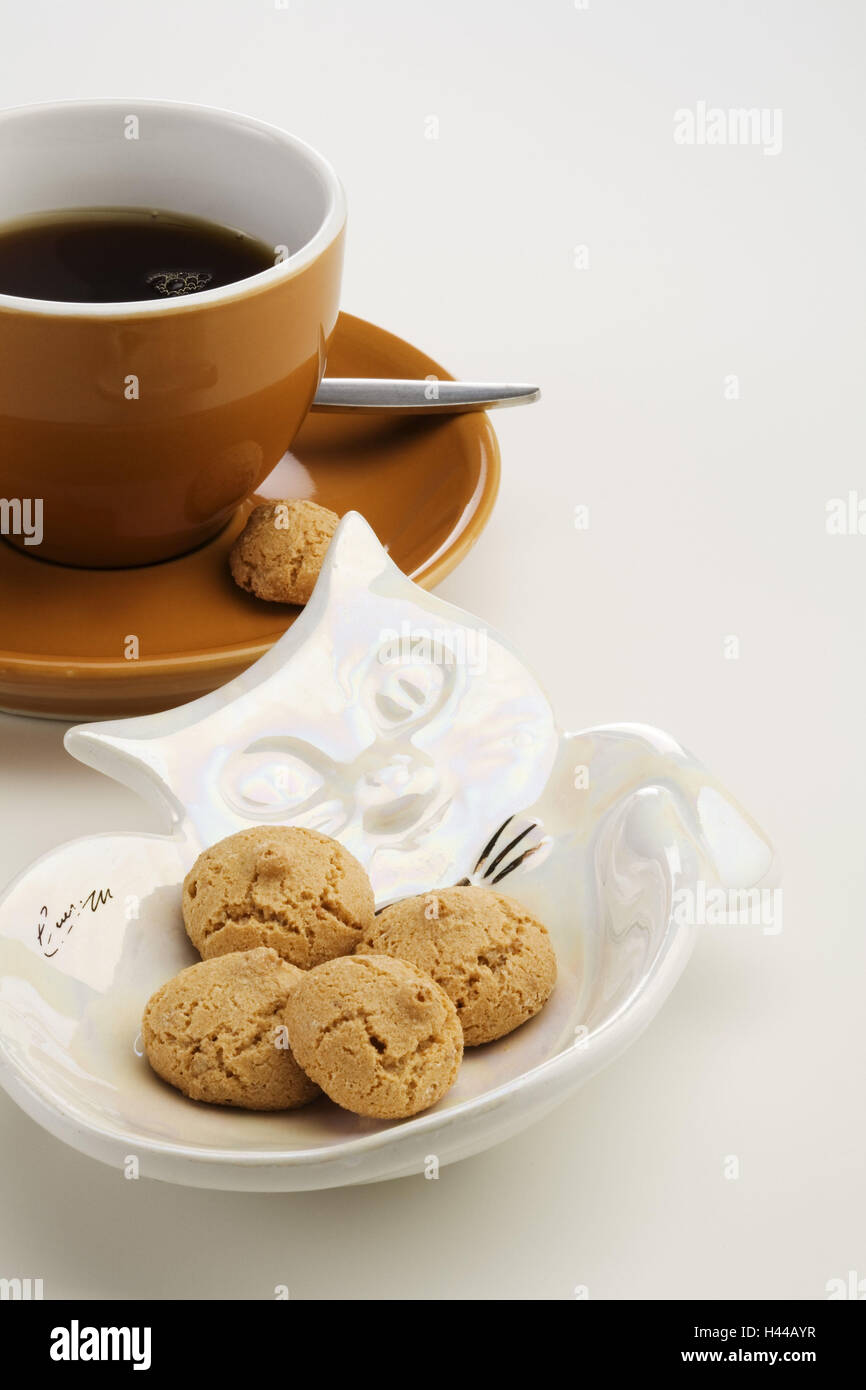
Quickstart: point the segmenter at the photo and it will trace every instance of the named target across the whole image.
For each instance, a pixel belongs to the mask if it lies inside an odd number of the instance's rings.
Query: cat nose
[[[403,787],[407,785],[411,776],[411,770],[408,763],[397,763],[391,762],[366,772],[362,780],[371,787],[379,788],[391,787],[389,788]]]

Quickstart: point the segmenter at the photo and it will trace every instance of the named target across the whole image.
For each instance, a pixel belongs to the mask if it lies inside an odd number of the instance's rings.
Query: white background
[[[665,1011],[631,1051],[531,1132],[440,1175],[308,1196],[225,1195],[130,1181],[60,1145],[0,1097],[0,1276],[43,1277],[46,1296],[269,1298],[280,1283],[296,1298],[570,1298],[579,1284],[594,1298],[824,1297],[827,1280],[866,1270],[863,1185],[864,755],[866,536],[828,536],[825,503],[859,488],[864,498],[864,10],[858,0],[627,0],[443,1],[349,0],[158,0],[41,6],[3,0],[0,84],[3,104],[84,96],[176,98],[235,108],[287,127],[323,150],[344,178],[350,209],[344,306],[414,341],[459,375],[539,381],[543,403],[495,417],[503,451],[503,487],[491,524],[468,559],[438,590],[509,635],[539,675],[566,727],[629,719],[663,725],[697,753],[772,834],[785,862],[783,933],[708,928]],[[0,716],[1,878],[60,841],[95,830],[157,828],[140,802],[63,754],[61,725]],[[698,103],[782,109],[783,150],[679,146],[673,140],[674,110]],[[590,507],[590,530],[574,529],[577,505]],[[740,1179],[724,1178],[727,1155],[739,1157]],[[727,375],[739,377],[740,399],[725,399]],[[723,656],[729,635],[740,638],[739,660]],[[574,247],[588,247],[589,268],[575,269]],[[439,117],[439,139],[425,139],[428,116]]]

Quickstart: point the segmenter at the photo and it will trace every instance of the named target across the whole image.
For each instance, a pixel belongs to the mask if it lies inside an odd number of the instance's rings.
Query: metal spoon
[[[376,379],[327,377],[322,380],[311,407],[312,411],[333,413],[384,412],[393,415],[444,413],[461,413],[530,403],[540,399],[540,390],[535,385],[462,382],[431,379]]]

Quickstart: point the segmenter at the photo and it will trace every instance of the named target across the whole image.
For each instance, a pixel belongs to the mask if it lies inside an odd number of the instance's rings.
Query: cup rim
[[[115,97],[29,103],[0,109],[0,132],[7,117],[25,116],[41,112],[117,107],[197,113],[209,117],[226,118],[247,128],[274,136],[309,162],[322,178],[329,196],[325,216],[315,234],[304,246],[281,262],[238,281],[182,297],[154,300],[97,302],[38,299],[0,293],[0,308],[24,313],[93,319],[183,313],[207,306],[242,299],[293,277],[318,258],[339,236],[345,225],[347,213],[345,190],[331,163],[308,143],[278,126],[232,109],[191,102],[147,98],[141,99]]]

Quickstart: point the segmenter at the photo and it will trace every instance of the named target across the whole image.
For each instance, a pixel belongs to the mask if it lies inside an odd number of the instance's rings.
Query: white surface
[[[864,757],[866,536],[827,536],[825,503],[863,484],[864,205],[861,185],[864,13],[852,2],[620,3],[442,3],[434,9],[378,0],[357,7],[320,0],[169,5],[163,0],[138,13],[106,3],[8,13],[0,62],[4,102],[133,93],[231,106],[288,127],[333,160],[350,204],[344,304],[410,338],[462,375],[540,381],[543,403],[497,416],[505,469],[501,497],[486,536],[439,592],[505,632],[541,677],[562,720],[573,727],[627,718],[662,725],[692,747],[775,838],[785,861],[784,930],[778,936],[708,927],[676,992],[639,1045],[526,1135],[450,1169],[365,1189],[271,1197],[194,1192],[128,1180],[68,1151],[3,1099],[1,1274],[44,1278],[46,1296],[270,1297],[281,1283],[297,1298],[570,1298],[580,1284],[594,1297],[823,1297],[827,1279],[866,1272],[863,1190]],[[71,835],[105,828],[158,829],[144,804],[61,753],[61,725],[2,720],[3,875]],[[784,148],[775,158],[757,148],[677,147],[672,113],[700,102],[783,109]],[[590,506],[590,530],[573,529],[574,506]],[[740,400],[725,400],[726,375],[740,376]],[[725,1179],[725,1156],[739,1156],[740,1178]],[[590,268],[574,270],[574,247],[586,245]],[[739,660],[723,657],[729,635],[740,637]],[[439,140],[424,139],[431,115],[439,117]]]

